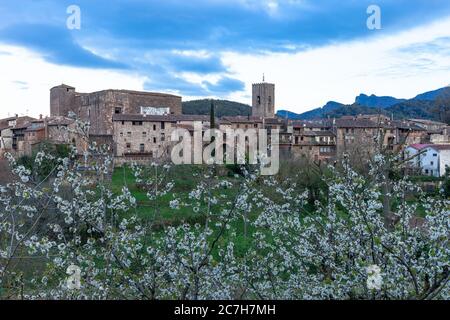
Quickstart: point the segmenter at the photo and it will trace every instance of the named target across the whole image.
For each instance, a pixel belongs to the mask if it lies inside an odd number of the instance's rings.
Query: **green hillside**
[[[216,107],[215,109],[215,113],[217,117],[230,116],[246,116],[251,115],[251,107],[248,105],[236,102],[225,100],[213,100]],[[182,106],[182,110],[183,114],[194,115],[192,114],[201,115],[209,115],[210,111],[211,99],[203,99],[201,100],[195,100],[183,102]]]

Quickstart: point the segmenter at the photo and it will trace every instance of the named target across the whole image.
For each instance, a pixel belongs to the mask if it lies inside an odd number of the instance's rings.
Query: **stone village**
[[[75,127],[74,116],[83,121],[91,123],[87,138],[91,142],[108,145],[113,155],[115,165],[134,162],[140,163],[167,158],[174,143],[169,139],[174,129],[185,129],[193,135],[195,124],[200,124],[204,131],[211,127],[211,115],[182,115],[182,97],[170,94],[132,91],[128,90],[106,90],[89,93],[80,93],[73,87],[63,84],[50,89],[50,116],[36,119],[26,116],[15,116],[0,120],[0,159],[8,152],[17,157],[33,154],[43,142],[54,144],[75,144],[78,152],[81,156],[87,146],[70,129]],[[304,159],[319,164],[332,163],[344,154],[349,154],[357,157],[375,152],[374,138],[378,135],[385,150],[399,151],[413,155],[418,154],[410,163],[410,167],[424,175],[437,176],[444,175],[446,167],[450,165],[450,152],[449,127],[443,123],[419,119],[393,120],[383,115],[369,115],[347,116],[335,119],[321,119],[313,121],[289,120],[275,116],[275,84],[263,82],[252,85],[252,114],[247,116],[227,116],[214,119],[214,126],[220,130],[233,129],[240,129],[244,132],[249,129],[279,130],[279,143],[280,156],[291,160]]]

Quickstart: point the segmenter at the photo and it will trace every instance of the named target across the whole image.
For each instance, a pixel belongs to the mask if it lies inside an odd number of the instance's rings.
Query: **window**
[[[298,144],[299,142],[299,137],[295,137],[295,144]]]
[[[133,120],[132,125],[137,125],[142,126],[143,124],[143,122],[141,121],[134,121]]]
[[[165,128],[165,123],[163,122],[161,122],[161,129],[164,130]]]
[[[122,112],[122,108],[120,107],[116,107],[115,110],[115,114],[121,114]]]
[[[156,125],[154,123],[153,128],[153,130],[156,131]]]
[[[140,151],[141,153],[145,152],[145,145],[144,144],[140,144]]]
[[[120,122],[123,124],[121,125],[125,125],[125,121]]]
[[[255,123],[254,126],[254,128],[257,128],[258,126],[259,125]]]
[[[269,95],[268,100],[269,106],[272,102],[272,97],[270,96]]]
[[[156,137],[153,137],[153,143],[156,143],[157,141]]]
[[[433,157],[437,157],[437,154],[435,153],[434,152]]]
[[[131,148],[131,144],[129,143],[127,143],[126,146],[127,149],[130,149]]]
[[[163,133],[161,133],[161,141],[165,141],[165,134]]]
[[[127,136],[130,137],[131,137],[131,132],[127,132]]]
[[[123,132],[120,132],[120,137],[123,137]]]
[[[145,138],[147,135],[147,133],[146,132],[142,132],[142,136]]]
[[[430,164],[432,167],[434,165],[434,161],[431,161]]]
[[[257,96],[257,102],[259,106],[261,103],[261,97],[259,96]]]

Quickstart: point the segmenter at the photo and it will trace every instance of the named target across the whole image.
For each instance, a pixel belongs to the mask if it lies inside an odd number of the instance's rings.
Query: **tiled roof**
[[[24,131],[27,132],[34,132],[42,130],[46,129],[45,128],[44,126],[30,126]]]
[[[412,144],[408,146],[411,147],[415,149],[420,151],[421,150],[422,150],[432,145],[430,144]]]
[[[10,128],[13,130],[23,130],[28,128],[31,124],[32,123],[28,123],[21,125]]]
[[[431,148],[437,150],[450,150],[450,144],[413,144],[409,146],[419,151],[427,148]]]
[[[352,119],[336,119],[335,122],[335,126],[339,128],[378,128],[379,126],[378,124],[370,120],[366,119],[358,119],[354,118]]]
[[[300,134],[300,135],[307,136],[334,136],[336,135],[332,132],[328,130],[315,130],[313,131],[305,131]]]
[[[435,145],[430,145],[429,147],[434,149],[437,150],[450,150],[450,144],[437,144]]]
[[[226,116],[219,119],[222,120],[227,121],[231,123],[262,123],[262,119],[261,118],[242,116]]]
[[[152,121],[159,122],[169,122],[190,121],[209,121],[211,117],[204,115],[153,115],[131,114],[113,114],[113,121],[135,121],[154,122]]]
[[[292,124],[294,128],[304,128],[302,127],[311,128],[328,128],[332,126],[329,122],[328,124],[327,121],[321,122],[302,121],[293,121]]]
[[[387,123],[385,123],[385,126],[388,127],[398,128],[400,129],[407,130],[424,131],[426,130],[417,125],[416,124],[404,121],[392,120],[394,121],[390,121]]]

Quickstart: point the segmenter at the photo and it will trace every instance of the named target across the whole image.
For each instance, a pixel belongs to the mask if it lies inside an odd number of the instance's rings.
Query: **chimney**
[[[41,120],[43,119],[43,115],[41,113],[39,116],[40,121]]]

